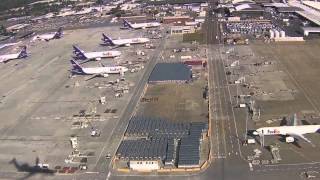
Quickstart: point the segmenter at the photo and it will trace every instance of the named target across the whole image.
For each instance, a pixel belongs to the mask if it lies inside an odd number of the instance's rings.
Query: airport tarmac
[[[143,84],[140,79],[149,65],[148,60],[154,58],[154,50],[145,50],[141,45],[119,48],[123,55],[116,59],[103,59],[102,63],[108,65],[137,60],[138,56],[134,54],[137,49],[143,49],[147,55],[142,58],[146,60],[145,68],[133,73],[129,72],[125,73],[125,82],[129,87],[129,93],[125,94],[119,98],[115,98],[113,89],[106,85],[110,82],[122,77],[118,75],[112,75],[107,78],[96,78],[89,81],[84,81],[89,77],[79,76],[70,78],[70,62],[73,44],[78,44],[82,49],[90,51],[107,50],[108,48],[99,45],[102,32],[106,33],[114,38],[122,38],[139,37],[139,31],[132,31],[118,30],[119,27],[107,27],[103,28],[96,28],[66,31],[62,39],[43,42],[28,43],[29,58],[19,60],[14,60],[0,66],[2,85],[0,89],[1,95],[0,114],[3,119],[0,127],[1,141],[0,147],[1,151],[0,159],[1,165],[0,178],[16,178],[26,176],[26,172],[18,172],[13,163],[9,163],[14,157],[20,165],[27,163],[30,167],[35,165],[35,158],[39,158],[41,163],[50,163],[50,169],[60,166],[78,167],[79,164],[64,164],[65,160],[71,152],[70,135],[78,136],[80,152],[87,155],[89,171],[102,169],[107,170],[108,163],[103,158],[108,153],[113,153],[117,147],[116,138],[110,138],[127,107],[129,102],[134,106],[130,101],[132,97],[136,99]],[[100,137],[90,137],[90,128],[71,130],[73,119],[81,109],[89,113],[95,108],[95,114],[101,117],[92,121],[92,125],[102,131]],[[117,109],[117,112],[111,115],[103,112],[108,108]],[[82,65],[87,67],[92,66],[99,66],[99,62],[90,62]],[[100,96],[106,96],[107,103],[103,105],[99,104]],[[42,180],[45,173],[31,177]],[[47,177],[55,179],[64,179],[58,175]],[[119,137],[122,129],[117,129]]]

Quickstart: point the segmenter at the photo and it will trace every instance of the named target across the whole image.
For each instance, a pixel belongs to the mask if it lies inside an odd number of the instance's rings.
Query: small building
[[[170,34],[179,34],[194,33],[195,31],[195,26],[172,26],[170,30]]]
[[[192,72],[190,67],[189,66],[182,63],[158,63],[154,68],[149,78],[148,83],[186,83],[190,81],[192,77]]]
[[[165,24],[180,23],[184,24],[187,21],[192,21],[192,18],[188,16],[167,16],[169,17],[164,17],[162,18],[162,22]]]
[[[206,61],[198,60],[188,60],[184,61],[184,65],[185,64],[189,66],[194,70],[195,69],[200,69],[205,68],[207,64]]]
[[[160,169],[161,165],[160,167],[160,161],[152,160],[140,160],[142,161],[136,160],[133,160],[129,161],[129,168],[136,171],[149,171],[156,170]]]
[[[204,23],[205,22],[205,18],[201,17],[198,17],[197,19],[196,17],[194,21],[198,23]]]

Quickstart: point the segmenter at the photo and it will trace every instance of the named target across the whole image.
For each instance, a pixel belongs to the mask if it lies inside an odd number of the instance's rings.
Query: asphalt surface
[[[112,131],[112,135],[109,137],[101,137],[107,139],[105,146],[103,147],[116,147],[110,152],[109,150],[108,152],[103,150],[100,155],[95,167],[93,171],[82,174],[77,177],[77,179],[104,179],[112,177],[112,164],[111,159],[106,159],[105,156],[106,154],[110,153],[113,155],[115,154],[127,127],[130,119],[135,111],[140,98],[146,85],[149,77],[154,67],[157,63],[164,47],[165,42],[166,38],[163,38],[160,43],[159,47],[154,52],[149,63],[145,66],[146,70],[139,81],[133,92],[134,94],[131,99],[127,105],[116,126]],[[103,131],[109,129],[109,127],[105,126]]]

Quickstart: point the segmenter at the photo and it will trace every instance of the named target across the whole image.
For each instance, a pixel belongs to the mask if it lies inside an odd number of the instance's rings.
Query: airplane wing
[[[79,64],[83,64],[93,60],[89,59],[88,59],[86,60],[80,61]]]
[[[108,74],[95,74],[90,77],[84,80],[87,81],[93,79],[97,77],[108,77]]]
[[[23,180],[27,179],[36,174],[36,172],[29,172],[27,175],[19,179],[19,180]]]
[[[306,138],[303,134],[291,133],[292,134],[287,134],[296,138],[300,138],[311,144],[313,146],[315,146],[310,140]]]
[[[84,80],[87,81],[88,81],[97,77],[102,76],[99,74],[95,74],[91,76],[88,78]]]
[[[117,45],[115,46],[109,47],[110,50],[116,49],[124,45]]]

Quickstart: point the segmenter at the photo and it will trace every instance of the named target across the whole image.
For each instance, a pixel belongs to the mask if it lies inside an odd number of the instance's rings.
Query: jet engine
[[[287,143],[291,143],[295,141],[294,137],[289,136],[285,138],[285,139]]]

